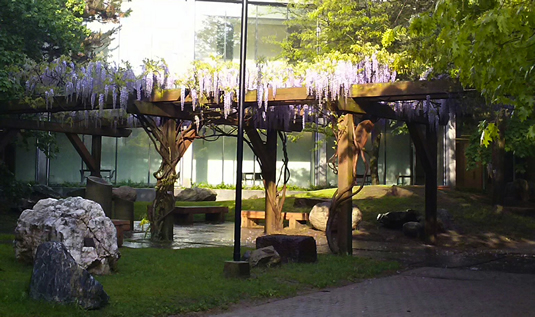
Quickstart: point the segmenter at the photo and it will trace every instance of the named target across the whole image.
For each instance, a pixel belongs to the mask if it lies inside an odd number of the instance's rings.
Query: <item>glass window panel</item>
[[[36,150],[35,143],[36,142],[34,138],[28,139],[28,146],[23,145],[18,141],[16,147],[16,152],[15,173],[17,180],[26,181],[35,181]]]

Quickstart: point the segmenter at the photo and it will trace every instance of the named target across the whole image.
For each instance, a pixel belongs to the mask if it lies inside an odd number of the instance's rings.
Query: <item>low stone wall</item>
[[[155,188],[135,188],[137,195],[137,201],[153,201],[155,197]],[[235,200],[235,190],[231,189],[213,189],[217,194],[216,201],[222,201]],[[264,198],[265,194],[264,190],[243,190],[242,195],[243,199],[260,198]],[[85,187],[54,187],[53,189],[60,193],[63,197],[68,196],[69,193],[76,190],[85,189]],[[296,194],[304,192],[301,191],[287,191],[287,196]],[[179,189],[180,188],[175,188],[175,196]]]

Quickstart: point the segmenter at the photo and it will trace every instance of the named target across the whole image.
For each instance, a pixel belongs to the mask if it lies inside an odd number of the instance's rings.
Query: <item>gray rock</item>
[[[424,232],[424,226],[419,222],[407,222],[403,224],[402,231],[406,236],[414,238],[422,237]]]
[[[322,202],[314,206],[309,214],[309,221],[313,228],[318,230],[325,231],[327,223],[329,211],[329,208],[331,204],[330,202]],[[362,220],[362,213],[357,206],[353,205],[352,214],[352,229],[355,230],[358,226],[358,225]]]
[[[244,252],[243,256],[241,258],[242,261],[246,261],[248,262],[251,256],[251,252],[252,253],[250,250],[246,250],[248,251]]]
[[[78,197],[72,197],[65,199],[57,200],[52,198],[41,200],[31,209],[25,210],[19,217],[15,231],[15,254],[18,261],[33,264],[35,254],[39,245],[44,242],[51,241],[62,242],[76,262],[80,267],[94,274],[108,274],[115,269],[116,263],[120,256],[117,245],[117,234],[115,226],[109,218],[105,216],[101,207],[98,203]],[[86,243],[92,239],[95,244]]]
[[[282,235],[267,235],[256,238],[256,249],[260,249],[272,245],[281,257],[281,262],[284,263],[291,262],[306,263],[317,262],[317,253],[316,242],[314,238],[310,236]]]
[[[178,201],[215,201],[217,196],[216,192],[210,189],[202,188],[185,188],[187,189],[180,190],[174,198]]]
[[[43,184],[34,184],[36,185],[32,185],[31,190],[32,191],[31,195],[31,199],[37,201],[41,199],[52,198],[58,199],[62,198],[62,195],[50,187]]]
[[[61,194],[50,187],[43,184],[36,184],[31,186],[30,191],[27,197],[20,200],[16,208],[21,211],[32,208],[39,200],[49,198],[53,198],[58,199],[62,198]]]
[[[102,285],[90,274],[85,270],[80,268],[62,243],[58,242],[46,242],[38,246],[30,284],[30,289],[29,294],[32,299],[41,300],[63,304],[75,304],[80,306],[85,309],[97,309],[106,305],[109,301],[109,297],[104,290]]]
[[[120,186],[122,187],[114,188],[112,190],[112,199],[117,199],[117,198],[133,202],[135,202],[137,198],[137,194],[136,190],[128,186]]]
[[[248,260],[251,268],[258,266],[271,267],[281,264],[281,257],[272,245],[267,247],[262,248],[252,251]]]
[[[512,182],[506,184],[505,197],[509,198],[510,200],[524,202],[535,201],[535,184],[526,180],[522,179],[517,179]]]
[[[437,220],[440,233],[441,232],[446,232],[450,230],[458,230],[457,226],[453,223],[453,218],[449,212],[445,209],[438,209],[437,212]]]
[[[405,211],[396,211],[388,212],[384,214],[379,214],[377,217],[377,221],[382,224],[385,228],[396,229],[401,229],[404,223],[409,222],[419,222],[420,218],[419,214],[415,210],[409,209]]]

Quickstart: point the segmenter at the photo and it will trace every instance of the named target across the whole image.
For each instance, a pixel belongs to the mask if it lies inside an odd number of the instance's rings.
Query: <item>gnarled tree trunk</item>
[[[197,128],[194,123],[190,123],[187,127],[179,120],[171,119],[161,119],[164,123],[160,125],[150,117],[142,115],[137,115],[140,122],[154,144],[157,151],[160,155],[162,159],[160,167],[153,175],[157,179],[156,192],[156,196],[148,215],[149,220],[151,224],[151,239],[159,241],[172,241],[174,220],[171,214],[175,202],[174,197],[174,185],[178,177],[176,170],[176,166],[188,148],[197,136]]]
[[[338,123],[338,128],[336,132],[337,143],[339,148],[337,149],[338,167],[335,171],[339,176],[339,187],[335,192],[331,200],[331,205],[329,209],[329,215],[327,223],[326,234],[330,250],[336,254],[350,254],[352,246],[350,241],[351,237],[351,205],[352,197],[356,195],[363,187],[364,181],[356,192],[353,192],[353,186],[356,185],[357,166],[359,157],[364,160],[365,166],[364,179],[366,178],[366,172],[368,169],[368,164],[365,158],[363,150],[367,141],[369,133],[373,130],[374,124],[369,120],[362,121],[355,127],[353,123],[353,115],[345,115]],[[338,223],[336,227],[334,224],[336,219]]]

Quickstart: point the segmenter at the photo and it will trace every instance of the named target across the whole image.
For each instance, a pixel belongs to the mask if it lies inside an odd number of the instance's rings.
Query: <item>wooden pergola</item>
[[[329,109],[340,114],[347,114],[343,124],[351,131],[357,117],[392,119],[406,121],[404,117],[400,116],[385,102],[414,100],[441,99],[456,97],[464,91],[459,83],[449,80],[401,82],[378,84],[353,85],[347,98],[343,97],[336,101],[328,102]],[[100,128],[69,127],[65,124],[6,119],[0,121],[0,128],[4,130],[5,137],[13,135],[9,131],[20,129],[31,129],[65,133],[91,171],[92,175],[100,176],[101,136],[126,137],[132,132],[124,127],[113,128],[104,126]],[[425,173],[425,238],[428,243],[435,243],[437,231],[437,133],[425,117],[417,115],[407,123],[412,141]],[[127,112],[131,114],[186,120],[193,120],[195,115],[192,108],[190,95],[182,96],[180,89],[155,91],[149,99],[140,101],[132,100],[128,102]],[[245,129],[254,152],[262,162],[264,180],[268,186],[275,186],[276,164],[276,130],[286,130],[281,126],[271,127],[267,134],[267,141],[263,142],[256,128],[250,124],[246,124]],[[3,104],[0,108],[0,115],[13,115],[25,113],[53,113],[67,111],[85,111],[88,107],[80,102],[68,102],[63,98],[56,97],[51,105],[30,105],[14,102]],[[343,188],[351,184],[354,155],[353,141],[354,135],[347,133],[339,142],[337,152],[341,158],[339,162],[338,187]],[[304,88],[278,88],[276,96],[269,92],[269,106],[317,104],[318,100]],[[351,204],[345,204],[338,222],[338,241],[341,252],[351,253],[351,231],[350,226]],[[223,105],[215,98],[204,100],[204,116],[214,124],[237,125],[237,118],[234,113],[224,119],[221,115]],[[257,91],[248,91],[245,100],[245,108],[257,106]],[[80,140],[78,134],[92,135],[93,140],[91,154]],[[266,231],[279,219],[266,206]],[[289,127],[293,131],[300,131],[302,127],[301,123]],[[106,104],[103,109],[113,109],[112,104]],[[266,196],[271,195],[266,187]],[[445,124],[448,120],[443,120],[440,124]],[[184,102],[184,110],[181,109]]]

